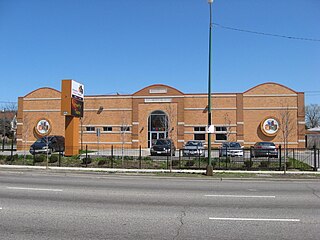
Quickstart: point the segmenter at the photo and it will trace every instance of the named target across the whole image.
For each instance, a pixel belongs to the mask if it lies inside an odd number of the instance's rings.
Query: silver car
[[[219,156],[221,157],[225,156],[242,157],[243,155],[243,147],[239,144],[241,143],[235,142],[223,142],[219,150]]]
[[[189,140],[185,145],[183,149],[183,156],[204,156],[205,154],[203,143],[202,141],[196,140]]]

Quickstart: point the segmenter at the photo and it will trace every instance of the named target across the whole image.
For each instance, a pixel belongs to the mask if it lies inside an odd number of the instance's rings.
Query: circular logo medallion
[[[45,136],[49,134],[51,131],[51,124],[49,120],[47,119],[40,119],[37,123],[35,127],[35,130],[37,134],[41,136]]]
[[[264,134],[268,136],[275,136],[279,129],[279,123],[277,119],[272,117],[269,117],[267,118],[261,122],[261,129]]]

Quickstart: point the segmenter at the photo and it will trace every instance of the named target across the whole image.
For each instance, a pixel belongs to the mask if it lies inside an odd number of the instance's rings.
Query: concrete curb
[[[165,169],[131,169],[109,168],[91,168],[69,167],[54,167],[50,166],[48,169],[44,166],[36,166],[14,165],[0,165],[0,169],[28,169],[51,170],[73,171],[92,172],[99,172],[122,173],[181,173],[200,174],[204,174],[207,170],[185,169],[175,169],[171,170]],[[231,170],[214,170],[213,173],[223,173],[258,174],[274,174],[276,175],[283,174],[283,171],[253,171]],[[287,171],[286,174],[291,175],[320,175],[319,168],[317,172],[295,171]]]

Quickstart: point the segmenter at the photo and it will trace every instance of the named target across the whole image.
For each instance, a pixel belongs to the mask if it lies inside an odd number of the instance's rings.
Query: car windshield
[[[241,147],[239,143],[235,142],[231,142],[233,143],[230,143],[230,147],[235,148],[240,148]]]
[[[223,146],[221,147],[228,148],[241,148],[241,145],[239,143],[235,142],[231,142],[229,143],[223,143]]]
[[[275,146],[274,143],[270,142],[262,142],[257,145],[264,146]]]
[[[200,142],[190,141],[186,143],[186,146],[199,146],[202,144]]]
[[[157,140],[156,143],[156,145],[169,145],[170,143],[170,141],[166,140]]]

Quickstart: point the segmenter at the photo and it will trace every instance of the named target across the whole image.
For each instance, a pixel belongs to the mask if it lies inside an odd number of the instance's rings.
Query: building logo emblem
[[[51,124],[49,120],[44,118],[39,120],[38,121],[35,127],[35,129],[36,133],[41,136],[45,136],[49,134],[51,131]]]
[[[275,136],[277,133],[279,129],[279,123],[277,119],[273,117],[269,117],[265,119],[261,122],[261,129],[263,133],[267,136]]]

